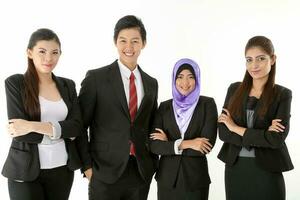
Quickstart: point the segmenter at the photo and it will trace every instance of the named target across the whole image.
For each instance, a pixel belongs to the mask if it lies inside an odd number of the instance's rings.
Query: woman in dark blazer
[[[224,143],[218,156],[222,161],[226,163],[225,172],[225,179],[226,199],[231,200],[249,200],[247,199],[264,200],[268,199],[277,200],[285,200],[285,184],[282,172],[293,169],[293,167],[285,141],[289,131],[290,109],[292,96],[292,92],[288,89],[275,83],[276,58],[272,42],[267,38],[263,36],[257,36],[250,39],[247,44],[245,50],[246,65],[247,69],[243,81],[231,84],[228,90],[224,106],[223,112],[219,117],[219,137]]]
[[[215,142],[217,131],[217,109],[213,98],[204,96],[200,96],[200,71],[198,66],[193,60],[187,59],[181,59],[175,65],[173,72],[173,81],[172,86],[173,99],[161,103],[156,115],[153,126],[156,130],[151,135],[151,151],[156,154],[161,155],[158,170],[155,177],[158,185],[158,200],[168,199],[177,200],[190,199],[207,200],[208,198],[210,180],[207,163],[206,154],[210,152]]]
[[[60,42],[56,34],[52,31],[48,29],[39,29],[32,34],[27,48],[28,60],[28,67],[25,74],[16,74],[9,77],[5,80],[5,84],[7,103],[7,110],[9,122],[8,127],[8,132],[12,137],[12,141],[7,158],[2,171],[3,175],[8,178],[8,186],[10,199],[15,200],[64,200],[68,199],[72,184],[74,175],[73,171],[81,167],[81,163],[77,153],[74,139],[81,133],[81,120],[80,109],[77,100],[77,96],[74,82],[72,80],[55,76],[52,72],[58,62],[61,52],[61,47]]]

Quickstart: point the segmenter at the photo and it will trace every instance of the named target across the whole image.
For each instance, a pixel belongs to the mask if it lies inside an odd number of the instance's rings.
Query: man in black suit
[[[89,199],[111,200],[124,199],[137,199],[135,200],[147,199],[150,184],[153,175],[157,167],[157,157],[151,153],[148,146],[150,129],[154,114],[157,108],[157,97],[158,85],[156,80],[144,72],[137,63],[138,56],[146,43],[146,31],[141,20],[131,15],[121,18],[117,23],[114,30],[114,41],[119,53],[119,59],[107,66],[88,71],[86,76],[82,83],[79,99],[83,117],[84,127],[84,135],[79,139],[78,144],[83,166],[82,170],[87,178],[90,180],[89,189]],[[87,129],[89,129],[89,138],[88,136]]]

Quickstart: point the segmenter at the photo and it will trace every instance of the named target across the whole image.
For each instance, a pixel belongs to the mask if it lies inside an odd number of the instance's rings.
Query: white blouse
[[[39,96],[40,107],[41,111],[41,122],[51,122],[53,126],[53,137],[51,137],[44,135],[42,142],[38,145],[40,165],[40,169],[49,169],[58,167],[63,166],[67,164],[68,156],[64,140],[60,138],[61,134],[61,128],[58,122],[66,119],[68,113],[68,109],[65,103],[62,99],[58,101],[52,101],[48,100],[41,96]]]

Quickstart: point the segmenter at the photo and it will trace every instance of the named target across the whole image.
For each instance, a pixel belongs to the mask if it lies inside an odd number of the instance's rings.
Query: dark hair
[[[178,68],[178,69],[176,73],[176,79],[177,79],[179,74],[184,70],[189,70],[191,72],[195,79],[196,79],[195,73],[193,67],[189,64],[185,64],[187,63],[183,64]]]
[[[233,116],[241,116],[241,114],[242,106],[235,106],[238,105],[242,105],[243,97],[247,94],[249,94],[252,87],[252,82],[253,78],[250,75],[246,69],[246,72],[243,81],[238,88],[231,99],[230,98],[228,109]],[[260,97],[262,104],[258,110],[258,113],[259,117],[264,117],[262,116],[266,113],[269,106],[271,104],[272,98],[276,92],[274,87],[275,83],[276,62],[274,62],[269,73],[268,79],[264,87],[261,97]],[[245,50],[245,54],[251,48],[256,47],[261,49],[262,50],[272,58],[274,58],[274,47],[270,39],[269,39],[264,36],[256,36],[250,39],[249,39],[246,45]]]
[[[127,15],[118,20],[118,21],[115,26],[114,31],[114,41],[116,44],[118,36],[121,30],[126,29],[132,28],[136,28],[139,30],[142,40],[145,45],[146,41],[146,31],[143,23],[140,19],[133,15]]]
[[[32,121],[33,120],[39,120],[40,116],[40,106],[38,97],[39,93],[39,80],[37,72],[34,64],[32,59],[28,57],[28,66],[26,71],[24,74],[24,104],[25,110],[28,114]],[[27,48],[28,49],[32,50],[37,43],[38,42],[42,40],[51,41],[49,40],[54,40],[59,46],[61,49],[61,44],[59,39],[57,35],[51,30],[50,29],[42,28],[43,29],[39,29],[32,33]]]

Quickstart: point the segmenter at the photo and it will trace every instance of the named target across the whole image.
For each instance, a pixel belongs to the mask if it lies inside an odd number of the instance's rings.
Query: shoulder
[[[157,80],[153,77],[148,74],[149,73],[144,72],[140,66],[139,65],[139,69],[141,76],[154,84],[157,84]]]
[[[202,102],[200,101],[205,102],[211,102],[209,103],[215,102],[214,99],[214,98],[206,96],[201,95],[199,99],[199,102]]]
[[[16,86],[22,87],[20,86],[24,84],[23,80],[24,82],[24,75],[22,74],[15,74],[13,75],[12,75],[5,79],[5,85],[8,86],[8,85],[18,87]]]
[[[65,77],[55,76],[56,80],[63,83],[65,85],[75,87],[75,82],[71,79]]]
[[[280,85],[276,84],[275,85],[275,91],[278,97],[281,98],[291,98],[292,96],[292,91],[290,89]]]
[[[102,76],[100,75],[104,76],[105,75],[114,68],[118,68],[118,66],[117,61],[114,61],[114,62],[108,65],[100,67],[94,69],[88,70],[86,76]]]
[[[212,109],[216,108],[216,104],[214,98],[206,96],[203,96],[201,95],[198,101],[197,107],[202,106],[207,107]]]
[[[24,80],[24,75],[22,74],[16,74],[12,75],[8,77],[7,77],[5,81],[13,82],[20,81]]]
[[[229,91],[235,91],[241,84],[241,82],[234,82],[233,84],[232,82],[228,88]]]
[[[172,103],[173,99],[169,99],[169,100],[164,101],[160,103],[159,108],[161,110],[166,110],[166,109],[171,107],[172,105]]]

